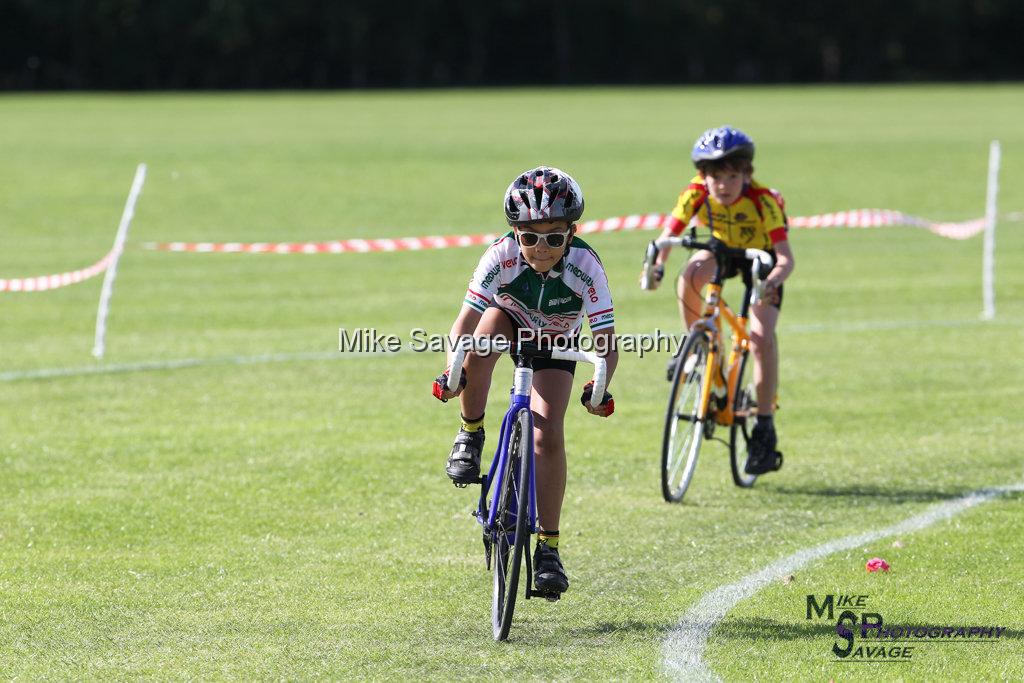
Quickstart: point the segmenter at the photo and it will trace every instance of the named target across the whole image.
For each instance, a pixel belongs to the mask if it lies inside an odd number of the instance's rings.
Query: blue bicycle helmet
[[[698,164],[702,162],[713,161],[729,158],[753,160],[755,148],[753,141],[744,133],[738,129],[726,126],[708,129],[700,136],[694,145],[691,157],[694,164]]]

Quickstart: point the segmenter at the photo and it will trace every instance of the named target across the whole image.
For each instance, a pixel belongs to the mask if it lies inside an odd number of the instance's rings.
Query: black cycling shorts
[[[724,270],[723,279],[734,278],[737,274],[742,275],[742,281],[746,287],[753,287],[751,273],[752,259],[728,258]],[[778,303],[770,304],[780,310],[783,297],[783,287],[781,284],[778,289],[779,300]],[[772,255],[774,260],[775,254],[772,249],[767,252]]]
[[[533,362],[533,370],[537,371],[549,369],[562,370],[569,373],[570,375],[574,375],[576,365],[575,361],[558,360],[547,358],[535,358]],[[492,304],[488,308],[495,308],[499,310],[504,314],[511,324],[513,329],[513,341],[518,338],[518,331],[523,327],[520,323],[514,319],[510,313],[503,307]],[[518,364],[518,354],[512,354],[513,360]],[[573,344],[574,348],[576,344],[574,340]]]

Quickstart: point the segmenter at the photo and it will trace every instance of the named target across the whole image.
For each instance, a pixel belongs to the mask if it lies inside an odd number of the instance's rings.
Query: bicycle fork
[[[494,529],[494,511],[487,506],[487,496],[493,483],[497,496],[504,484],[503,478],[504,468],[499,468],[507,456],[508,441],[510,436],[512,415],[518,412],[510,409],[503,418],[499,433],[498,445],[487,473],[481,477],[481,487],[477,509],[473,514],[482,527],[482,539],[485,550],[485,559],[487,570],[491,571],[492,547],[491,533]]]
[[[488,509],[487,496],[493,482],[496,497],[505,488],[504,476],[516,477],[518,473],[504,466],[508,456],[509,445],[515,422],[519,420],[521,412],[525,409],[529,417],[533,369],[520,367],[516,369],[511,406],[503,418],[499,434],[499,443],[487,474],[481,477],[481,489],[477,509],[474,515],[483,528],[482,539],[485,550],[486,569],[492,570],[492,533],[510,533],[505,529],[499,529],[494,506]],[[533,460],[533,419],[526,419],[525,450],[519,457],[527,462],[529,469],[529,484],[528,505],[526,510],[515,509],[515,516],[527,515],[526,533],[528,537],[536,532],[537,513],[536,508],[536,470]],[[532,566],[528,551],[526,555],[527,586],[532,585]],[[516,506],[518,501],[510,501],[510,505]],[[530,597],[531,592],[528,588],[526,598]]]

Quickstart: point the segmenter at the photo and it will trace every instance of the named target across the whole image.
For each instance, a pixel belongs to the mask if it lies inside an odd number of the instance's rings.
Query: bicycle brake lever
[[[757,305],[764,298],[765,290],[765,285],[763,280],[759,280],[754,286],[751,293],[750,304],[753,305]]]
[[[652,288],[652,281],[656,280],[660,280],[655,273],[656,268],[655,263],[660,251],[655,241],[651,241],[648,246],[645,252],[641,281],[641,289],[648,290]]]

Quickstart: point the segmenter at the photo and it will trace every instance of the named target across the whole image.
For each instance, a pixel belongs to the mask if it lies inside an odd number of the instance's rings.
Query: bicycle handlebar
[[[458,344],[453,355],[446,388],[450,391],[460,383],[465,357],[471,351],[481,354],[498,353],[513,353],[513,343],[507,340],[501,341],[484,338],[463,337]],[[590,404],[596,410],[601,404],[607,384],[607,360],[594,352],[552,349],[539,351],[538,357],[549,357],[555,360],[560,360],[592,363],[595,367],[593,379],[594,384]]]
[[[700,249],[709,251],[717,257],[722,256],[729,256],[751,260],[751,283],[757,283],[752,289],[750,304],[757,304],[763,296],[763,282],[765,278],[760,275],[762,265],[769,270],[774,264],[774,260],[771,254],[763,250],[748,248],[733,248],[717,242],[700,242],[689,235],[665,238],[652,241],[646,249],[641,280],[641,289],[651,289],[654,264],[662,249],[673,246],[680,246],[690,249]]]

